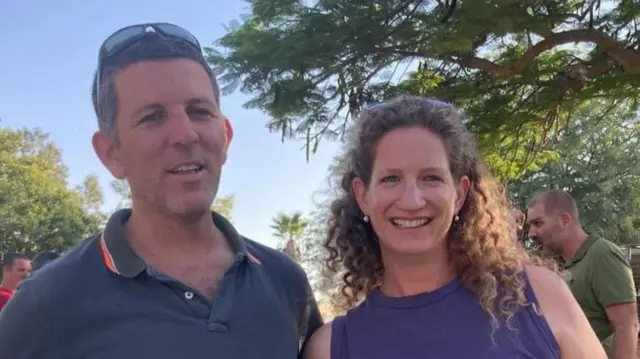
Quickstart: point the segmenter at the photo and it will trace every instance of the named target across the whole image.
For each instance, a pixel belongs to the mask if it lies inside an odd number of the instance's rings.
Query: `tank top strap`
[[[346,315],[340,316],[334,318],[331,324],[330,355],[330,359],[348,359],[347,337],[346,322]]]
[[[550,352],[558,356],[559,358],[560,347],[541,309],[535,293],[531,284],[526,269],[522,273],[525,283],[524,293],[528,303],[522,312],[519,319],[521,326],[530,327],[540,333],[540,337],[542,338]]]

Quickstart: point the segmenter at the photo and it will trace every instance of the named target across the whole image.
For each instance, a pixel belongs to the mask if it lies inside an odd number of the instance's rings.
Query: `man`
[[[101,48],[92,97],[100,126],[92,140],[96,154],[115,178],[128,180],[132,197],[132,210],[121,210],[111,216],[102,234],[89,239],[50,264],[23,285],[0,318],[0,358],[132,358],[141,359],[182,358],[205,359],[297,358],[307,338],[322,322],[304,271],[285,255],[239,235],[230,222],[210,209],[218,189],[221,172],[233,134],[231,123],[221,114],[219,92],[214,77],[204,59],[198,41],[186,30],[172,24],[145,24],[122,28],[105,40]]]
[[[0,283],[0,312],[14,294],[14,293],[19,284],[29,276],[31,272],[31,263],[28,257],[25,255],[17,253],[8,253],[3,257],[2,266],[2,280]]]
[[[36,271],[42,268],[47,264],[51,262],[60,257],[60,254],[50,251],[42,251],[44,252],[39,252],[35,257],[33,261],[33,270]]]
[[[528,205],[529,237],[538,241],[541,245],[563,258],[565,268],[569,273],[569,286],[598,337],[609,354],[609,358],[622,359],[636,358],[636,351],[638,336],[638,329],[635,287],[631,269],[622,252],[616,245],[604,239],[590,236],[582,229],[576,204],[569,193],[558,190],[552,190],[539,195]]]

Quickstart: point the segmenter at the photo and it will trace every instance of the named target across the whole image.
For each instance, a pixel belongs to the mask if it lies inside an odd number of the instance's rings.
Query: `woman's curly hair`
[[[391,101],[376,105],[362,111],[356,123],[344,157],[334,172],[338,186],[338,198],[333,201],[330,209],[327,238],[324,245],[329,255],[325,264],[329,278],[336,279],[340,276],[343,282],[341,290],[342,301],[346,309],[353,307],[376,287],[380,285],[384,271],[379,244],[371,224],[362,220],[364,215],[357,202],[351,185],[355,178],[360,178],[368,188],[370,182],[377,144],[384,135],[398,128],[419,127],[429,129],[442,138],[448,153],[450,169],[455,181],[467,175],[471,184],[465,201],[458,214],[459,220],[453,224],[448,234],[447,242],[449,254],[459,277],[466,287],[475,294],[484,310],[490,315],[495,329],[503,318],[508,322],[519,306],[528,305],[524,294],[525,280],[522,273],[526,264],[532,263],[525,251],[513,241],[510,235],[508,213],[508,203],[500,188],[492,179],[481,162],[472,137],[464,124],[465,120],[463,114],[451,105],[439,101],[410,96],[402,96]]]

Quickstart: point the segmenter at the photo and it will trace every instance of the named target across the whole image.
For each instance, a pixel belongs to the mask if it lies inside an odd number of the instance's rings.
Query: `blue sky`
[[[244,13],[250,13],[247,3],[240,0],[219,1],[189,0],[180,2],[165,0],[58,1],[31,0],[27,1],[1,1],[0,6],[0,42],[3,54],[0,59],[0,126],[40,128],[50,133],[52,140],[63,150],[63,160],[70,169],[70,184],[75,185],[90,173],[98,174],[105,196],[105,211],[114,208],[120,199],[108,188],[112,177],[103,167],[93,151],[90,138],[97,125],[90,98],[90,84],[96,65],[98,49],[104,39],[114,31],[126,25],[148,22],[170,22],[184,27],[195,35],[203,45],[211,44],[225,33],[224,26]],[[279,211],[292,212],[298,210],[308,213],[314,209],[313,194],[326,184],[326,170],[339,145],[328,141],[322,144],[318,152],[307,164],[301,142],[281,142],[279,136],[268,132],[265,127],[269,117],[260,112],[242,109],[242,104],[250,98],[239,93],[222,98],[222,110],[234,124],[235,134],[227,164],[224,168],[220,194],[224,195],[234,193],[236,202],[233,215],[237,228],[248,237],[269,245],[276,245],[269,228],[272,217]]]

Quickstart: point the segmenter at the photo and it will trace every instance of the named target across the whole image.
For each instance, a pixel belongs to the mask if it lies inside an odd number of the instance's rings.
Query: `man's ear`
[[[568,213],[566,212],[562,212],[559,217],[559,220],[562,227],[566,227],[570,225],[573,221],[573,220],[572,216]]]
[[[464,204],[465,201],[471,184],[469,179],[467,176],[463,176],[456,187],[456,214],[458,213]]]
[[[367,189],[364,183],[361,179],[356,177],[352,182],[352,189],[354,193],[357,202],[360,208],[364,215],[369,215],[369,205],[366,196]]]
[[[92,144],[95,152],[104,166],[105,166],[114,177],[120,180],[125,179],[125,171],[120,159],[119,153],[116,144],[110,139],[108,135],[101,131],[94,132],[92,139]]]
[[[225,133],[224,151],[227,153],[231,142],[233,138],[234,133],[233,128],[229,119],[225,117],[224,121]]]

